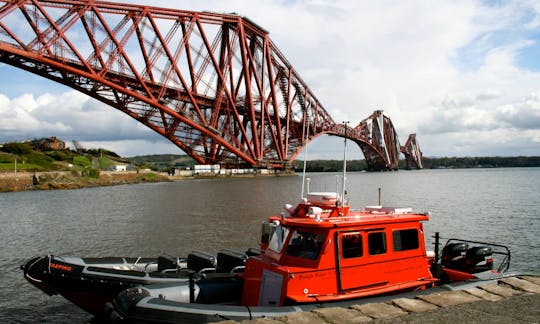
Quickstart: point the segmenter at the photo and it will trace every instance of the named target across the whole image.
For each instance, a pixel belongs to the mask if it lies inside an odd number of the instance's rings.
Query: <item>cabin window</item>
[[[274,231],[270,240],[268,248],[279,253],[282,249],[289,232],[288,228],[280,226],[277,226]]]
[[[418,248],[419,246],[418,234],[417,229],[407,229],[405,230],[399,230],[393,232],[393,241],[394,251],[400,251],[413,250]]]
[[[321,247],[324,242],[324,234],[316,234],[308,232],[296,231],[292,234],[286,250],[286,255],[304,258],[314,260],[318,258]]]
[[[384,232],[374,232],[368,234],[368,240],[369,254],[372,255],[382,254],[386,253],[386,236]]]
[[[351,258],[361,257],[363,253],[362,251],[363,247],[362,241],[362,237],[360,233],[349,234],[343,234],[341,241],[342,253],[342,257],[346,259]]]

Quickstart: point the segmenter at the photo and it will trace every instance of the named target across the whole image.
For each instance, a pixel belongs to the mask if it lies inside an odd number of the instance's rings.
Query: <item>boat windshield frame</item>
[[[279,254],[280,254],[284,247],[290,233],[290,229],[288,227],[280,225],[277,225],[273,231],[268,244],[268,249]]]

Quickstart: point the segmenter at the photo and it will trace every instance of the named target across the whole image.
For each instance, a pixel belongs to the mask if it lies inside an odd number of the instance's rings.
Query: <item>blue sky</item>
[[[540,40],[540,30],[530,34],[530,39],[532,40],[531,44],[517,54],[517,62],[520,67],[526,70],[532,70],[530,71],[540,72],[540,42],[537,40]]]
[[[235,12],[248,17],[267,30],[273,40],[334,118],[357,123],[376,109],[382,109],[392,120],[403,143],[409,133],[416,133],[425,156],[487,156],[540,155],[540,1],[399,1],[314,0],[294,1],[264,0],[255,2],[246,0],[218,1],[142,1],[138,3],[200,11]],[[0,65],[0,142],[54,135],[69,141],[77,140],[89,147],[104,147],[125,156],[165,153],[182,153],[178,148],[118,111],[63,86],[5,65]],[[341,138],[321,137],[314,141],[309,150],[311,158],[341,158]],[[349,157],[363,158],[359,147],[349,146]]]

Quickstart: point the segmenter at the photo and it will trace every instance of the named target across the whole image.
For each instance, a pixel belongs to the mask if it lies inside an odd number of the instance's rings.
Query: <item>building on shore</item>
[[[174,168],[168,171],[168,176],[189,177],[197,176],[204,177],[218,177],[243,176],[268,175],[287,174],[287,172],[282,172],[281,170],[267,169],[263,168],[259,169],[249,168],[227,168],[222,165],[217,164],[213,165],[194,165],[193,169],[189,168],[183,169]]]
[[[62,150],[66,149],[66,145],[65,142],[53,136],[53,137],[44,138],[31,140],[28,143],[33,149],[42,151],[57,150]]]

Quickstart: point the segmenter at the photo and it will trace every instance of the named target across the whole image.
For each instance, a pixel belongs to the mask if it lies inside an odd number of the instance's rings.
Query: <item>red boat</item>
[[[242,272],[226,274],[206,274],[192,277],[188,282],[163,285],[147,285],[128,289],[119,294],[112,306],[111,318],[129,322],[157,322],[164,323],[187,322],[204,322],[227,319],[241,320],[264,316],[272,317],[308,309],[314,304],[348,301],[369,296],[397,293],[412,290],[423,290],[451,280],[467,280],[493,278],[508,269],[510,257],[509,250],[502,246],[470,241],[452,240],[443,248],[442,263],[438,262],[438,251],[432,255],[425,250],[423,222],[429,219],[429,213],[415,213],[409,208],[397,208],[376,206],[352,211],[336,193],[310,193],[295,207],[287,205],[283,215],[270,217],[268,222],[264,224],[261,237],[261,254],[248,258]],[[493,270],[493,251],[505,256],[497,271]]]
[[[309,194],[307,200],[301,203],[286,217],[273,217],[274,232],[263,255],[248,260],[243,276],[244,284],[242,305],[280,305],[340,300],[411,289],[431,287],[437,280],[430,272],[430,263],[424,246],[422,221],[428,220],[428,215],[424,213],[413,213],[408,208],[392,208],[372,207],[359,211],[351,211],[348,206],[336,206],[338,195],[330,193]]]

